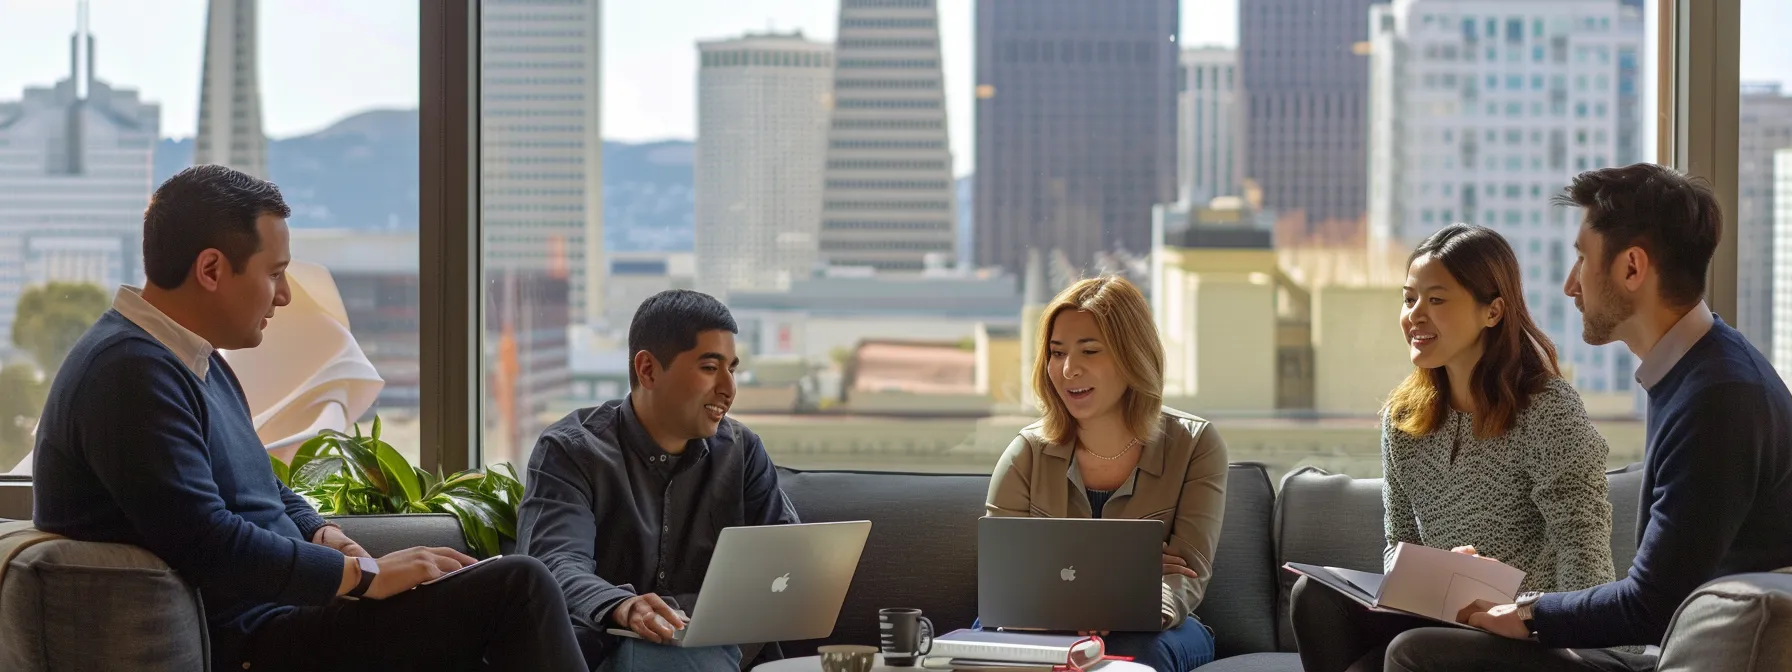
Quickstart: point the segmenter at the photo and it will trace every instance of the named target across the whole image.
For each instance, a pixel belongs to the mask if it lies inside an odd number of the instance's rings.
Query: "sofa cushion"
[[[1276,574],[1271,524],[1275,495],[1266,467],[1256,463],[1236,463],[1229,467],[1225,514],[1214,562],[1214,575],[1195,614],[1214,631],[1216,655],[1221,658],[1248,653],[1275,651],[1277,642],[1273,607],[1276,594]]]
[[[877,609],[889,607],[919,607],[942,632],[971,626],[977,614],[977,520],[984,515],[989,476],[780,470],[780,484],[805,522],[872,520],[872,529],[834,632],[827,640],[787,643],[783,651],[790,656],[813,655],[815,647],[828,643],[877,643]],[[1264,466],[1238,463],[1229,470],[1227,509],[1212,580],[1197,615],[1215,631],[1218,655],[1271,650],[1275,643],[1271,607],[1274,597],[1273,549],[1268,527],[1274,497]]]
[[[382,515],[328,516],[328,520],[340,526],[343,532],[376,558],[395,551],[418,546],[444,547],[470,554],[457,518],[449,514],[380,514]]]
[[[1778,572],[1734,575],[1713,581],[1699,588],[1680,605],[1670,624],[1657,668],[1661,672],[1687,672],[1697,670],[1722,670],[1738,672],[1761,672],[1792,669],[1792,567]]]
[[[970,626],[977,615],[977,519],[983,515],[989,477],[981,476],[838,472],[802,472],[780,469],[780,484],[804,522],[871,520],[872,528],[833,633],[827,639],[785,643],[782,650],[787,657],[815,655],[815,647],[834,642],[876,645],[879,639],[877,610],[892,607],[920,608],[941,633]]]
[[[1278,568],[1287,561],[1343,567],[1362,571],[1381,572],[1385,542],[1381,495],[1382,479],[1357,479],[1305,466],[1284,476],[1275,514],[1276,562],[1280,588],[1276,605],[1281,651],[1296,650],[1289,615],[1290,591],[1297,576]],[[1612,545],[1614,568],[1618,577],[1627,574],[1636,551],[1636,529],[1643,465],[1635,464],[1607,472],[1608,496],[1613,512]]]
[[[108,670],[183,671],[204,669],[209,662],[204,616],[196,592],[160,559],[143,549],[129,545],[57,540],[32,545],[12,559],[0,595],[0,663],[0,669],[33,672],[41,670]]]
[[[1303,668],[1297,653],[1269,652],[1267,653],[1254,653],[1230,657],[1219,658],[1208,664],[1197,668],[1197,672],[1302,672]]]

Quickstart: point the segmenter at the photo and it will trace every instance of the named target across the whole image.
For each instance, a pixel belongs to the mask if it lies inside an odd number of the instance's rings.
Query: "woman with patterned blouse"
[[[1572,591],[1613,581],[1614,569],[1610,549],[1611,512],[1603,470],[1609,447],[1587,416],[1580,397],[1558,371],[1554,347],[1527,313],[1516,257],[1504,237],[1485,227],[1455,224],[1432,235],[1410,257],[1400,322],[1415,370],[1391,395],[1383,414],[1385,564],[1391,564],[1396,544],[1405,542],[1491,557],[1526,572],[1521,591]],[[1305,671],[1381,670],[1386,646],[1399,633],[1432,623],[1419,618],[1371,612],[1327,587],[1310,586],[1304,577],[1294,586],[1292,620]]]

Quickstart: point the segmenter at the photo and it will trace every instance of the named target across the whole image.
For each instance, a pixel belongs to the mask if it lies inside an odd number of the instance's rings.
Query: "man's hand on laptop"
[[[1167,576],[1174,575],[1182,575],[1192,578],[1198,578],[1197,573],[1189,567],[1186,560],[1174,554],[1166,542],[1163,546],[1162,552],[1163,574]]]
[[[686,623],[684,618],[657,594],[648,593],[629,598],[612,610],[612,620],[652,643],[664,643],[671,640],[678,630],[683,629]]]
[[[476,562],[474,558],[453,549],[436,547],[416,547],[391,553],[377,560],[380,570],[363,597],[371,599],[384,599],[411,589],[421,583]],[[358,568],[354,577],[345,577],[345,586],[338,594],[344,594],[359,581]]]

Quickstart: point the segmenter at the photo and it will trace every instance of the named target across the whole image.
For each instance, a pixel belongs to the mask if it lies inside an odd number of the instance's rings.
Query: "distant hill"
[[[418,225],[418,117],[415,110],[376,110],[353,115],[315,133],[269,142],[269,178],[278,184],[294,213],[290,221],[294,227],[372,230],[415,230]],[[604,142],[605,244],[610,251],[680,251],[692,249],[694,197],[692,170],[694,147],[689,141],[667,141],[639,144]],[[192,139],[163,139],[154,157],[157,184],[192,163]]]

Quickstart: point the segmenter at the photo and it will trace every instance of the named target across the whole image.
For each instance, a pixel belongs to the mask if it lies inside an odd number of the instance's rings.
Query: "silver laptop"
[[[668,645],[694,647],[825,638],[831,634],[857,566],[871,526],[870,520],[840,522],[732,527],[723,529],[708,567],[694,612]],[[632,630],[609,627],[610,634],[639,638]]]
[[[979,522],[978,569],[978,612],[982,627],[1060,631],[1157,631],[1161,629],[1162,544],[1166,535],[1162,520],[984,517]]]

